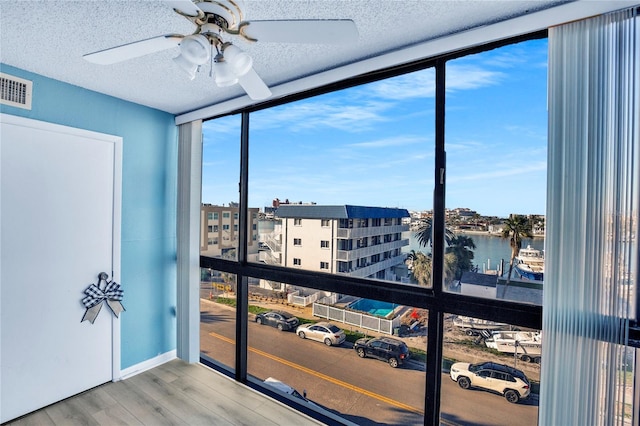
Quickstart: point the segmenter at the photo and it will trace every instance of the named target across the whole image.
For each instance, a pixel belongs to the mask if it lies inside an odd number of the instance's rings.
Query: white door
[[[85,309],[81,302],[84,290],[92,283],[98,283],[98,273],[105,272],[119,284],[119,263],[121,138],[0,114],[0,384],[0,422],[4,422],[116,378],[119,374],[119,323],[105,304],[94,323],[81,322]],[[123,304],[126,308],[126,293]]]

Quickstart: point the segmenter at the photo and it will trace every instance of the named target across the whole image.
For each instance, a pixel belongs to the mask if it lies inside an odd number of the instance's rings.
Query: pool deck
[[[342,308],[344,308],[355,301],[358,300],[362,299],[361,297],[349,296],[343,296],[334,306]]]

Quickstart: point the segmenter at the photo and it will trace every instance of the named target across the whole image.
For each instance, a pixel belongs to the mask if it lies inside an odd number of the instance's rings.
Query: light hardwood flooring
[[[177,359],[124,380],[105,384],[39,410],[6,424],[11,426],[48,425],[250,425],[293,425],[297,426],[322,424],[225,376],[199,364],[189,364]]]

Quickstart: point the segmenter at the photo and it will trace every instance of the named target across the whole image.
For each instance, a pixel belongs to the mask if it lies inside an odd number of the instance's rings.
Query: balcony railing
[[[409,245],[409,239],[403,239],[395,241],[351,250],[338,250],[336,253],[336,259],[340,261],[351,261],[366,257],[369,257],[376,254],[379,254]]]
[[[350,239],[377,236],[377,235],[382,236],[386,234],[400,233],[409,231],[409,225],[394,225],[390,226],[369,227],[359,228],[337,228],[337,238]]]
[[[394,257],[362,267],[358,268],[354,268],[348,272],[339,272],[336,274],[342,275],[346,275],[363,278],[376,274],[378,272],[392,267],[404,263],[405,255],[404,255]]]
[[[269,247],[271,251],[276,252],[281,252],[282,250],[282,246],[281,242],[282,238],[282,234],[273,232],[274,233],[267,234],[264,238],[264,244],[265,244]]]

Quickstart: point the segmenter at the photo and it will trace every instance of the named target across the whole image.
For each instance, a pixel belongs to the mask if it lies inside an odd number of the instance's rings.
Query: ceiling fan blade
[[[201,13],[201,9],[196,6],[191,0],[166,0],[163,2],[170,7],[179,11],[189,16],[193,16],[193,17],[197,16]]]
[[[238,82],[243,88],[249,97],[254,100],[262,100],[269,97],[273,94],[257,73],[251,68],[248,73],[238,78]]]
[[[270,20],[266,21],[248,21],[246,25],[242,27],[242,32],[247,36],[251,38],[256,39],[260,42],[278,42],[301,43],[324,44],[344,44],[354,42],[358,39],[358,32],[355,23],[351,20]]]
[[[179,45],[184,36],[172,34],[156,37],[127,44],[83,55],[84,59],[90,62],[102,65],[108,65],[168,49]]]

